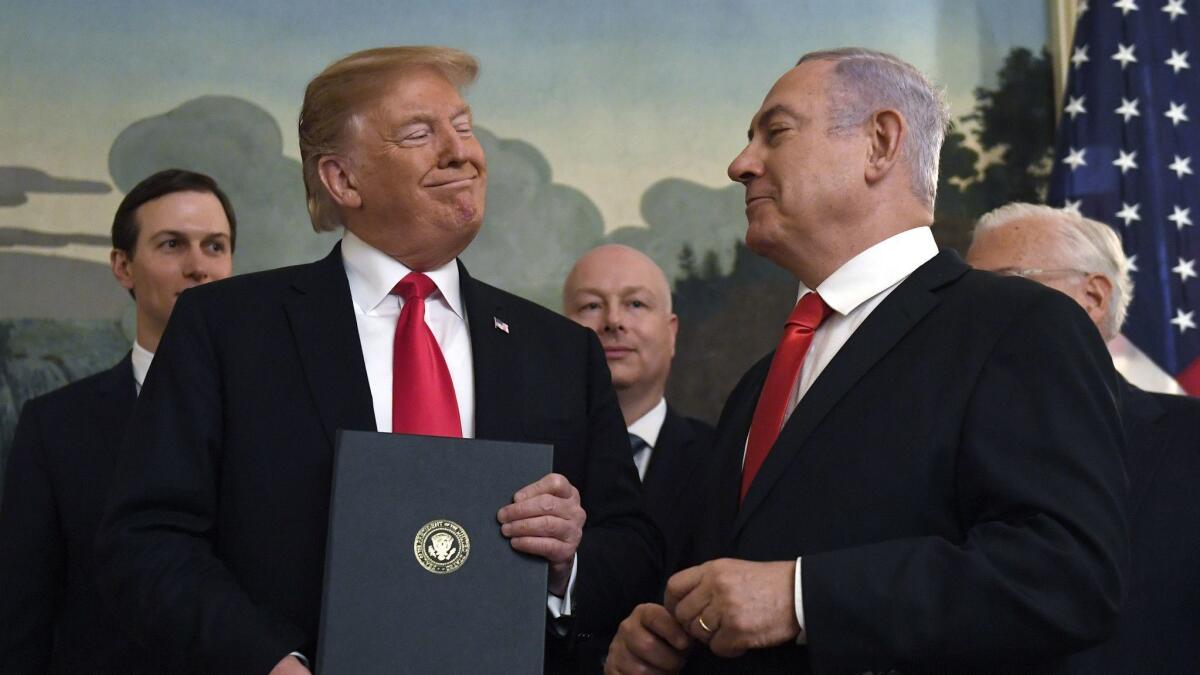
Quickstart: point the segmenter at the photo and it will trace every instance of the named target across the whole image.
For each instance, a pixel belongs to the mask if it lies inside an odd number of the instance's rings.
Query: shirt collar
[[[665,398],[661,398],[658,404],[628,427],[628,432],[641,438],[652,448],[656,446],[658,437],[665,420],[667,409]]]
[[[342,239],[342,255],[352,298],[365,314],[372,312],[387,299],[393,287],[412,270],[400,262],[368,244],[346,229]],[[461,320],[465,317],[462,304],[459,272],[455,259],[439,267],[424,273],[436,284],[438,290],[430,297],[436,297],[438,291],[450,308]]]
[[[825,302],[840,315],[846,315],[871,298],[901,281],[926,262],[937,255],[938,249],[930,227],[924,226],[907,230],[892,236],[868,248],[844,264],[818,286],[817,291]],[[802,282],[799,291],[799,297],[810,291]]]
[[[131,358],[134,378],[139,394],[146,376],[155,354],[147,350],[139,344],[135,340],[132,347]]]

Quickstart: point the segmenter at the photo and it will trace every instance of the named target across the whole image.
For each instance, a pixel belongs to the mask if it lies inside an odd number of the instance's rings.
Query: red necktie
[[[446,362],[433,334],[425,322],[425,298],[437,288],[430,278],[418,272],[410,272],[390,292],[404,298],[404,304],[397,321],[394,338],[393,354],[392,403],[392,432],[400,433],[454,437],[461,437],[462,433],[458,406],[453,385]]]
[[[768,374],[754,413],[746,448],[739,501],[744,500],[749,488],[781,431],[788,403],[816,329],[833,310],[814,291],[802,297],[789,317],[782,337],[772,360]]]

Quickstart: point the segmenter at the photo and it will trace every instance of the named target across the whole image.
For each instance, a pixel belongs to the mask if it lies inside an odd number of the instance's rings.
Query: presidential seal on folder
[[[517,553],[501,534],[496,514],[520,489],[552,471],[552,448],[546,445],[366,432],[340,431],[336,443],[321,622],[316,659],[320,675],[369,675],[373,673],[536,673],[542,671],[547,599],[547,563],[542,559]]]

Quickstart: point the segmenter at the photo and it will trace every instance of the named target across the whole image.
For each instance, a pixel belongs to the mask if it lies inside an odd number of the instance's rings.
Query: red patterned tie
[[[814,291],[801,298],[789,317],[782,337],[772,360],[767,378],[757,404],[750,429],[744,462],[739,501],[744,500],[749,488],[781,431],[789,399],[793,391],[815,331],[832,310]]]
[[[424,274],[411,271],[390,292],[405,299],[395,329],[393,352],[392,405],[392,431],[398,433],[458,437],[462,435],[459,411],[453,385],[446,362],[433,334],[425,322],[425,298],[437,288],[434,282]]]

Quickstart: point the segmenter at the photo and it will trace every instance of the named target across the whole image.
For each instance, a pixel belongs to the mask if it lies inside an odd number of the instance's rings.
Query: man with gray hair
[[[1195,486],[1200,483],[1200,401],[1183,396],[1148,393],[1121,379],[1121,416],[1127,439],[1124,461],[1130,484],[1129,514],[1131,565],[1126,597],[1111,639],[1070,658],[1065,672],[1176,673],[1193,671],[1200,663],[1200,599],[1195,595],[1200,586],[1200,541],[1192,534],[1200,531],[1200,511],[1195,506]],[[1065,293],[1083,307],[1106,341],[1114,338],[1122,327],[1133,292],[1128,261],[1116,232],[1105,224],[1046,205],[1011,203],[986,214],[979,221],[966,259],[974,267],[1000,274],[1025,277]]]
[[[697,521],[693,565],[670,578],[663,604],[642,604],[622,624],[605,664],[609,673],[715,672],[804,673],[1038,672],[1107,635],[1121,596],[1121,572],[1127,551],[1115,374],[1102,342],[1078,306],[1046,288],[971,270],[953,251],[939,251],[931,234],[938,158],[948,115],[940,95],[919,71],[893,56],[862,48],[810,53],[776,82],[751,122],[748,145],[729,167],[729,178],[745,186],[748,247],[795,275],[800,295],[776,350],[750,369],[729,397],[715,433],[715,458]]]

